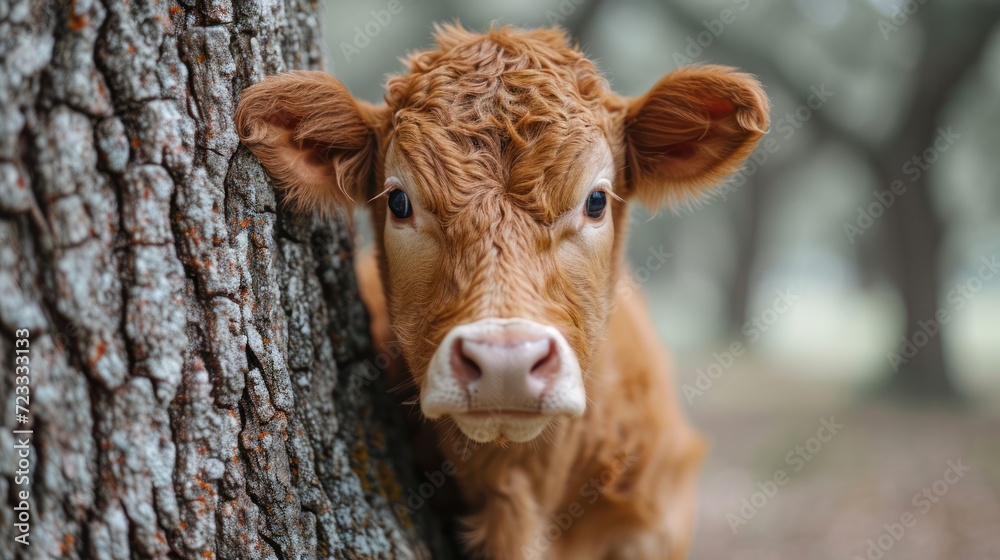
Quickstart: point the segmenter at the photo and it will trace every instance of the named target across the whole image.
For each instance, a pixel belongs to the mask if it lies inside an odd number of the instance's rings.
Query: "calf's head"
[[[421,411],[429,418],[452,417],[465,435],[477,441],[527,441],[537,436],[556,415],[581,416],[586,405],[585,381],[603,339],[614,292],[627,201],[636,198],[650,206],[699,194],[739,168],[768,126],[767,100],[754,78],[719,66],[690,67],[671,72],[639,98],[625,99],[611,92],[592,64],[556,30],[493,29],[481,35],[449,25],[436,29],[437,48],[409,56],[409,72],[389,79],[384,104],[376,106],[355,100],[338,80],[321,73],[297,72],[269,77],[245,91],[236,115],[241,139],[285,191],[288,200],[307,210],[324,211],[366,204],[372,211],[391,325],[421,392]]]

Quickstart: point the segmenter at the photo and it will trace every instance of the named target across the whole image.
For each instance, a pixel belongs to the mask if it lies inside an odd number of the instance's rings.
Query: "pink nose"
[[[530,411],[537,410],[540,400],[559,374],[562,365],[558,346],[551,336],[538,333],[525,333],[514,330],[475,337],[461,337],[455,340],[452,347],[450,362],[452,373],[461,388],[482,407],[500,407],[513,410],[522,409]]]
[[[423,414],[431,420],[452,414],[464,434],[477,441],[490,441],[498,435],[490,433],[483,437],[478,431],[483,421],[517,441],[526,441],[537,435],[544,424],[531,424],[541,417],[548,418],[563,415],[580,418],[586,410],[586,396],[581,369],[575,353],[561,332],[552,326],[521,318],[497,318],[491,317],[453,327],[445,336],[432,357],[421,387],[420,403]],[[526,416],[515,420],[521,424],[511,424],[513,416]]]

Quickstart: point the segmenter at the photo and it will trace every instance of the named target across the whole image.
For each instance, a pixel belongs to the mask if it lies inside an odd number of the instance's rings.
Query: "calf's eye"
[[[588,217],[593,219],[597,219],[601,218],[607,203],[607,194],[603,191],[594,191],[588,198],[586,203],[585,212]]]
[[[406,219],[412,215],[412,208],[408,196],[402,190],[394,189],[388,193],[388,208],[396,219]]]

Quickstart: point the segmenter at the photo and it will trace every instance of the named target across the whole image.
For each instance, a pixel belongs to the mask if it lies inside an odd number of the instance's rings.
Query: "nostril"
[[[533,365],[530,371],[531,376],[544,380],[546,384],[555,378],[561,367],[561,361],[556,343],[550,339],[547,353]]]
[[[453,343],[450,362],[452,373],[463,389],[467,387],[470,382],[478,380],[482,377],[482,372],[479,365],[465,353],[465,349],[463,345],[463,340],[460,338]]]

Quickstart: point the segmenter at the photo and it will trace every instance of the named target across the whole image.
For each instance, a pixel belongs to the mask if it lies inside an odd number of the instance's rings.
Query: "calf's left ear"
[[[626,115],[625,128],[629,189],[649,208],[657,208],[663,201],[679,202],[701,194],[738,170],[766,132],[769,124],[769,101],[755,77],[721,66],[682,67],[665,76],[645,95],[630,101]]]
[[[323,72],[297,71],[268,77],[244,91],[235,115],[236,127],[242,143],[256,156],[277,184],[285,190],[287,200],[300,210],[325,212],[347,207],[360,198],[363,203],[372,188],[376,141],[372,124],[375,108],[356,101],[341,82]]]

